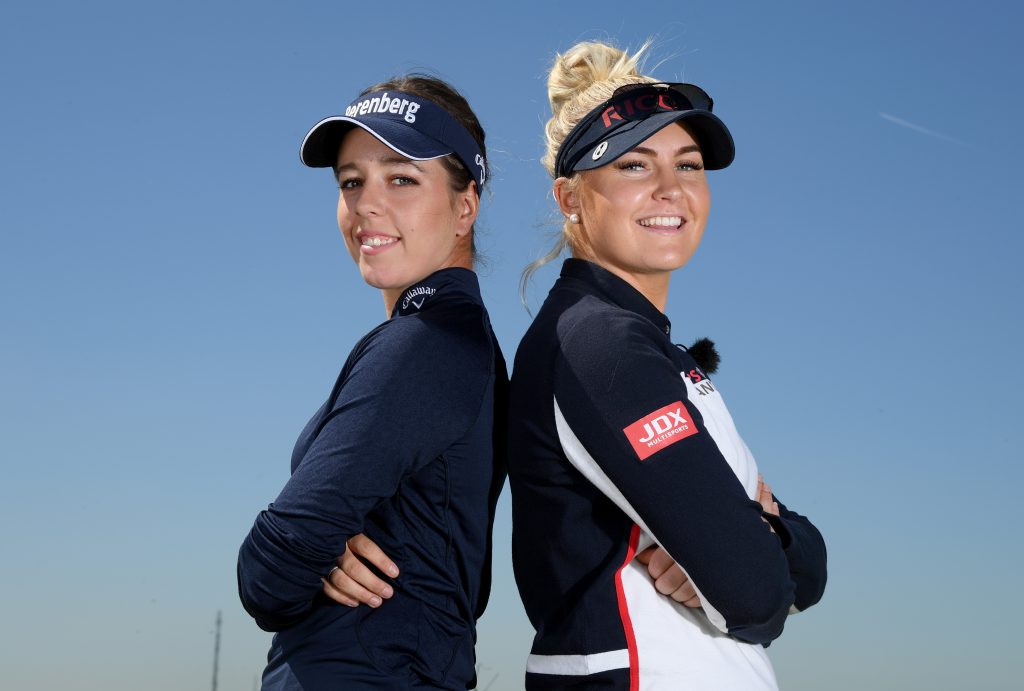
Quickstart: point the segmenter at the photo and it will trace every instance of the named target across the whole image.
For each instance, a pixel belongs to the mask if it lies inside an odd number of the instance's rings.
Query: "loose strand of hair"
[[[528,304],[527,293],[528,286],[534,273],[542,267],[558,258],[571,245],[565,236],[564,232],[560,232],[558,239],[553,246],[548,252],[525,267],[521,275],[519,283],[519,294],[521,303],[531,317],[533,313]]]

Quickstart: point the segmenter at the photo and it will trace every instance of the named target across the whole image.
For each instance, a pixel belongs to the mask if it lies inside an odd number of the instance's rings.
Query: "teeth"
[[[656,217],[639,220],[640,225],[648,227],[654,226],[669,227],[678,227],[682,222],[681,217],[675,216],[669,217]]]
[[[361,241],[361,245],[372,247],[378,247],[394,243],[398,239],[389,237],[377,236],[373,236],[369,237],[364,237]]]

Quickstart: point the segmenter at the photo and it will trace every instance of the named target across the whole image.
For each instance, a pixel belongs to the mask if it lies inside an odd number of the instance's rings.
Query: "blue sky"
[[[820,606],[793,619],[770,653],[785,689],[1006,689],[1014,687],[1022,548],[1017,529],[1022,481],[1021,406],[1021,175],[1020,8],[1011,2],[650,2],[640,5],[596,1],[583,4],[347,3],[9,3],[0,10],[0,363],[0,462],[3,466],[0,666],[9,689],[177,690],[210,684],[215,612],[224,610],[220,689],[252,689],[269,643],[237,603],[233,573],[237,548],[255,516],[284,484],[294,437],[325,397],[354,340],[385,317],[380,296],[360,282],[336,230],[331,176],[299,165],[297,147],[310,124],[341,109],[361,88],[392,74],[429,69],[465,92],[488,131],[494,190],[481,216],[484,294],[508,359],[530,320],[516,294],[520,269],[545,249],[556,218],[539,158],[548,110],[544,81],[552,55],[581,39],[606,38],[632,48],[653,36],[652,74],[705,86],[738,142],[734,166],[710,175],[713,207],[703,247],[673,281],[667,310],[681,343],[706,335],[717,341],[724,361],[716,381],[777,495],[819,524],[830,547],[830,586]],[[495,587],[480,629],[481,688],[517,690],[531,635],[511,577],[507,496],[496,523]],[[537,306],[554,278],[552,268],[538,273],[528,297]]]

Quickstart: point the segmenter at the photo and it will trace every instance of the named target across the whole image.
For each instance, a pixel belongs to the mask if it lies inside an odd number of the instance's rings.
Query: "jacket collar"
[[[590,261],[576,258],[567,258],[562,266],[561,277],[563,281],[579,281],[586,284],[589,292],[594,293],[606,301],[623,309],[636,313],[652,322],[660,331],[669,336],[671,329],[671,323],[667,316],[656,308],[644,295],[620,277]]]
[[[393,308],[391,317],[408,315],[429,309],[429,307],[456,294],[467,296],[474,302],[482,303],[477,275],[472,271],[458,266],[439,270],[415,283],[404,291]]]

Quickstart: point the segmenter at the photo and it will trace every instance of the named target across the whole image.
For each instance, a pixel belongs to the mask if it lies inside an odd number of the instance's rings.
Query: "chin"
[[[683,267],[688,262],[684,260],[675,261],[669,258],[659,258],[659,260],[654,262],[648,263],[643,270],[646,273],[656,274],[661,273],[671,273]]]
[[[381,275],[381,272],[371,269],[367,269],[361,266],[360,271],[361,276],[365,283],[371,287],[383,290],[391,287],[392,282],[385,276]]]
[[[674,271],[683,267],[691,260],[695,253],[693,250],[689,252],[678,252],[668,253],[659,258],[659,261],[656,262],[657,269],[669,271]]]

